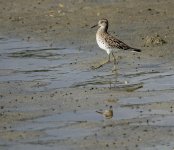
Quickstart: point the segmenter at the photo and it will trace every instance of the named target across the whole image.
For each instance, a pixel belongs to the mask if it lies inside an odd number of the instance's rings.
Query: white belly
[[[111,52],[113,50],[109,48],[105,42],[106,41],[101,40],[100,38],[96,37],[96,40],[99,47],[107,52],[108,56]]]

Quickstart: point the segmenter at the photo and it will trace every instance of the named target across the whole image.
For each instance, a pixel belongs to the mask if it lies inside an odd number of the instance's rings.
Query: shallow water
[[[97,76],[99,73],[95,71],[91,72],[90,73],[89,68],[84,69],[76,67],[80,61],[83,61],[83,58],[90,55],[89,52],[83,52],[76,49],[68,49],[64,47],[61,48],[57,47],[49,47],[47,44],[35,42],[31,42],[23,41],[15,39],[9,39],[1,38],[0,43],[1,44],[0,51],[0,82],[15,81],[38,81],[42,82],[47,83],[47,89],[69,87],[74,85],[80,82],[87,82]],[[109,74],[105,72],[103,73],[100,72],[100,75],[106,75]],[[103,84],[102,82],[101,80],[101,84]]]
[[[112,64],[106,65],[101,69],[93,70],[88,67],[80,67],[80,64],[86,57],[90,59],[92,53],[84,51],[81,51],[75,48],[73,49],[69,49],[65,47],[51,47],[44,43],[26,41],[22,41],[17,39],[11,39],[1,38],[0,41],[1,46],[0,49],[0,82],[27,81],[37,81],[47,83],[37,90],[44,90],[56,88],[87,86],[98,87],[107,87],[116,90],[131,92],[137,91],[142,92],[150,92],[152,93],[141,98],[137,97],[123,98],[119,100],[120,107],[114,109],[114,115],[111,121],[118,122],[124,120],[143,119],[150,118],[148,125],[145,121],[140,123],[135,121],[131,123],[131,125],[174,126],[173,115],[168,109],[155,109],[150,111],[142,107],[131,107],[137,105],[151,104],[157,102],[172,102],[174,95],[173,91],[174,89],[174,71],[170,69],[170,65],[164,62],[160,62],[152,60],[147,61],[141,60],[138,71],[135,66],[126,63],[124,64],[119,64],[121,72],[117,73],[113,73],[111,69]],[[70,112],[65,112],[61,114],[56,114],[45,116],[32,120],[28,120],[21,124],[16,124],[11,130],[16,132],[21,131],[25,132],[36,131],[41,131],[45,133],[43,136],[39,137],[39,141],[37,138],[24,140],[18,145],[14,142],[14,144],[11,142],[7,143],[2,147],[7,147],[10,149],[30,149],[34,148],[41,149],[49,149],[48,144],[53,143],[54,146],[54,140],[66,140],[84,138],[95,134],[98,130],[102,130],[102,127],[92,128],[87,124],[100,124],[106,121],[101,115],[96,113],[95,110],[82,110],[84,111]],[[17,109],[12,111],[33,111],[24,108],[24,110]],[[31,90],[35,90],[37,89],[32,87]],[[66,150],[66,146],[61,148]],[[157,94],[154,92],[160,92]],[[146,149],[152,149],[150,147]]]
[[[13,81],[38,81],[43,82],[48,89],[69,87],[84,86],[92,85],[93,86],[114,87],[118,88],[124,85],[126,90],[125,80],[129,82],[128,86],[134,86],[134,84],[143,84],[143,88],[140,87],[141,90],[166,90],[174,88],[174,71],[170,70],[166,71],[164,63],[160,62],[143,61],[139,67],[138,72],[135,66],[129,66],[129,64],[120,64],[121,68],[126,73],[113,73],[111,68],[112,64],[103,68],[104,69],[93,70],[88,67],[80,67],[80,63],[83,62],[83,58],[90,58],[92,54],[87,51],[81,51],[77,49],[69,49],[65,47],[51,47],[44,43],[26,41],[22,41],[17,39],[11,39],[1,38],[0,41],[1,46],[0,49],[0,82]],[[126,69],[129,67],[129,70]]]
[[[54,85],[55,86],[52,86],[53,84],[49,84],[50,86],[57,88],[62,87],[66,87],[70,85],[71,85],[72,80],[73,76],[72,77],[69,81],[70,82],[65,82],[69,77],[69,73],[73,74],[77,74],[79,72],[69,67],[71,62],[72,64],[75,60],[76,59],[72,57],[81,53],[77,50],[69,50],[65,48],[57,48],[49,47],[45,44],[30,42],[23,41],[19,40],[13,40],[3,39],[5,40],[1,40],[1,46],[0,50],[1,58],[0,69],[3,70],[7,70],[7,74],[1,75],[0,77],[0,81],[15,81],[19,80],[28,81],[36,80],[49,83],[54,83]]]

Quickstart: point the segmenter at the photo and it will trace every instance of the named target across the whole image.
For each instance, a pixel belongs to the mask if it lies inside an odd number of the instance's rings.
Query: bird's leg
[[[112,51],[112,55],[114,59],[114,65],[116,65],[116,59]]]
[[[108,62],[110,62],[110,52],[108,55]]]
[[[117,70],[116,63],[116,59],[112,51],[112,55],[114,59],[114,69],[111,71],[116,72]]]

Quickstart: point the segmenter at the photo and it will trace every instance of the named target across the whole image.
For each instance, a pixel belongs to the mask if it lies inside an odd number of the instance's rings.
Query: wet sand
[[[36,1],[29,1],[15,0],[1,1],[0,15],[0,40],[1,44],[0,85],[0,149],[10,150],[15,149],[40,149],[44,150],[53,149],[120,149],[142,149],[140,150],[163,149],[170,150],[174,148],[174,114],[173,110],[174,104],[174,74],[173,67],[174,63],[173,40],[173,18],[174,14],[173,7],[174,2],[169,0],[165,1],[141,1],[137,0],[129,1],[85,1],[81,0],[59,1],[50,1],[46,0]],[[113,64],[108,64],[96,70],[92,69],[92,66],[97,66],[107,58],[106,53],[99,49],[95,41],[95,33],[97,29],[91,29],[90,26],[95,25],[100,18],[106,18],[110,21],[109,31],[130,45],[142,49],[142,53],[121,53],[119,60],[117,72],[112,72]],[[112,119],[107,119],[96,113],[96,110],[107,109],[111,104],[113,107],[114,114]]]

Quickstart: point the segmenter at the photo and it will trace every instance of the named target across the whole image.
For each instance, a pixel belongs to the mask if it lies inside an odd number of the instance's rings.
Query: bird
[[[109,57],[108,56],[108,61],[105,63],[110,62],[110,56],[112,53],[112,55],[114,59],[114,64],[116,64],[116,59],[114,55],[114,52],[116,52],[120,50],[130,51],[137,52],[141,52],[141,50],[136,48],[134,48],[130,46],[129,46],[120,40],[108,33],[108,28],[109,24],[107,19],[102,19],[97,22],[99,23],[95,25],[90,28],[93,28],[97,26],[99,26],[99,27],[96,34],[96,39],[98,46],[102,49],[106,51]]]
[[[113,117],[113,109],[111,105],[108,110],[102,110],[104,111],[99,110],[101,111],[96,111],[97,113],[102,114],[105,118],[109,119]]]

